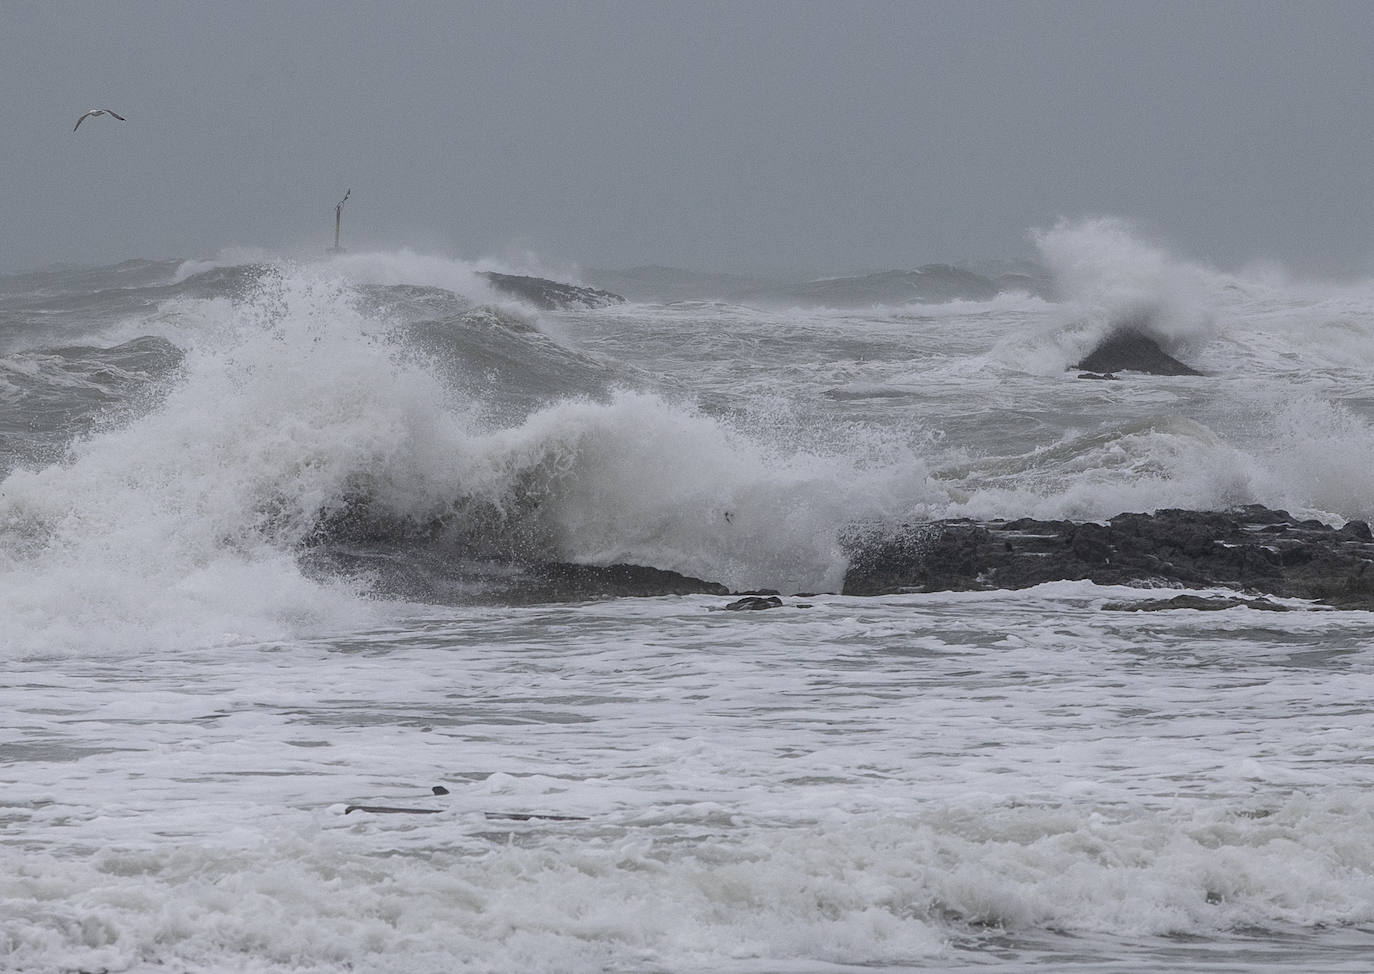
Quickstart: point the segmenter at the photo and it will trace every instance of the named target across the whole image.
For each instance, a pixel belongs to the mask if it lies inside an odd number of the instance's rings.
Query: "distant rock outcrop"
[[[711,273],[654,265],[643,265],[620,270],[600,269],[583,269],[583,278],[594,285],[624,296],[630,301],[651,302],[766,300],[769,294],[781,287],[789,286],[796,282],[792,278],[778,279],[722,273]]]
[[[796,300],[835,307],[848,307],[878,304],[939,303],[954,300],[989,300],[1000,292],[999,284],[986,276],[950,265],[930,264],[909,271],[895,270],[854,277],[825,278],[797,286],[791,294]]]
[[[924,265],[913,270],[889,270],[861,275],[820,277],[793,273],[761,276],[703,272],[649,265],[620,270],[585,270],[586,279],[637,301],[725,301],[768,305],[795,304],[845,308],[916,303],[937,303],[955,300],[986,300],[1000,293],[1018,292],[1037,296],[1048,301],[1059,300],[1051,273],[1033,262],[1018,260]]]
[[[1153,514],[1125,513],[1102,523],[1022,519],[1010,521],[947,520],[860,531],[848,540],[852,559],[842,587],[845,595],[870,595],[912,592],[1019,589],[1057,580],[1086,580],[1105,585],[1160,585],[1193,588],[1224,587],[1252,593],[1317,600],[1339,607],[1374,609],[1374,537],[1365,521],[1351,521],[1338,529],[1315,520],[1298,520],[1284,512],[1253,505],[1226,511],[1161,510]]]
[[[611,292],[595,288],[557,282],[542,278],[486,272],[481,272],[482,276],[498,291],[527,302],[542,310],[551,311],[601,308],[625,303],[625,298]]]
[[[1201,375],[1201,373],[1164,352],[1157,342],[1146,334],[1147,318],[1134,318],[1119,323],[1085,358],[1071,367],[1098,376],[1124,371],[1132,371],[1158,375]]]

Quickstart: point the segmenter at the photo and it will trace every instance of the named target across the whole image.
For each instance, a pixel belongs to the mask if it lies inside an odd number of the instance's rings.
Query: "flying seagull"
[[[88,111],[78,118],[77,122],[73,130],[74,132],[86,118],[108,114],[114,118],[121,121],[125,121],[125,118],[112,110],[106,109],[93,109]]]

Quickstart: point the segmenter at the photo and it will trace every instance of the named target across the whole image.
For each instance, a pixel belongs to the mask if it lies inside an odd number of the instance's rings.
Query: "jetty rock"
[[[481,276],[497,291],[526,302],[542,310],[550,311],[592,309],[607,307],[625,303],[626,299],[618,294],[592,287],[563,283],[536,277],[503,274],[494,272],[480,272]]]
[[[1338,528],[1316,520],[1298,520],[1284,511],[1253,505],[1221,511],[1160,510],[1154,513],[1122,513],[1104,522],[1029,519],[980,521],[957,519],[895,525],[868,525],[851,531],[845,542],[851,558],[841,591],[848,596],[920,592],[1019,589],[1057,580],[1087,580],[1098,584],[1199,588],[1221,587],[1248,593],[1313,600],[1343,608],[1374,609],[1374,538],[1366,521],[1351,521]]]
[[[298,563],[314,577],[342,577],[364,580],[373,593],[384,598],[430,604],[478,604],[529,605],[622,598],[697,595],[727,596],[733,594],[725,585],[664,569],[623,563],[601,566],[549,561],[523,561],[512,558],[465,556],[447,545],[428,544],[419,540],[406,544],[384,542],[314,545],[298,553]]]
[[[1069,368],[1093,374],[1097,377],[1123,371],[1129,371],[1168,376],[1195,376],[1203,374],[1166,353],[1155,339],[1148,334],[1150,322],[1149,316],[1141,315],[1118,322],[1087,356]]]

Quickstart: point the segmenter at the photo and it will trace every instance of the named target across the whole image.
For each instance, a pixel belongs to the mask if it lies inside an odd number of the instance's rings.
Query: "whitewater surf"
[[[1123,512],[1276,510],[1335,534],[1374,515],[1374,285],[1216,270],[1150,245],[1117,220],[1069,222],[1037,234],[1038,261],[800,281],[668,272],[542,272],[405,252],[348,252],[323,261],[260,253],[43,271],[0,278],[0,607],[8,732],[0,742],[0,968],[27,971],[708,971],[1365,969],[1374,939],[1374,775],[1367,754],[1374,615],[1276,594],[1267,608],[1234,591],[1061,580],[1018,589],[842,595],[857,535],[958,519],[1109,524]],[[1144,321],[1160,350],[1199,373],[1078,381],[1074,367],[1124,320]],[[501,274],[610,293],[552,310],[501,287]],[[744,593],[775,593],[766,611],[723,611]]]

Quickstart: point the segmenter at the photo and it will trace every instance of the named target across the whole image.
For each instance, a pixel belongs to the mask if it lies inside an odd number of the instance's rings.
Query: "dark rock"
[[[496,290],[527,302],[542,310],[552,311],[601,308],[625,303],[625,299],[619,295],[596,288],[562,283],[540,278],[491,272],[480,273]]]
[[[1026,520],[982,522],[954,520],[864,528],[843,539],[851,557],[842,592],[847,595],[1023,588],[1056,580],[1086,580],[1105,585],[1165,585],[1197,588],[1224,587],[1243,591],[1315,600],[1345,607],[1374,606],[1374,540],[1363,538],[1358,528],[1335,528],[1316,521],[1296,521],[1284,512],[1252,506],[1224,511],[1161,510],[1153,514],[1123,513],[1104,523]]]
[[[620,270],[584,269],[584,280],[637,301],[736,301],[754,304],[815,304],[834,307],[867,307],[876,304],[899,304],[967,299],[984,300],[996,294],[1016,292],[1038,296],[1047,301],[1060,301],[1052,273],[1033,262],[1020,260],[964,263],[957,266],[930,264],[911,270],[887,270],[865,275],[803,278],[792,275],[762,277],[700,272],[659,266],[643,266]]]
[[[432,793],[437,796],[440,796],[449,794],[449,790],[443,786],[437,785],[432,787]]]
[[[984,553],[994,545],[990,528],[969,520],[950,520],[913,525],[906,523],[888,530],[885,526],[868,526],[842,539],[850,553],[850,563],[845,577],[842,595],[866,595],[930,591],[979,589],[978,576],[986,559]],[[1020,541],[1014,532],[1008,532],[1001,542]]]
[[[1242,606],[1267,611],[1288,611],[1288,607],[1274,602],[1266,598],[1222,597],[1209,597],[1184,594],[1167,599],[1144,600],[1137,602],[1107,602],[1101,607],[1107,611],[1160,611],[1176,609],[1215,611]]]
[[[1319,598],[1315,601],[1336,609],[1351,610],[1374,611],[1374,593],[1366,591],[1345,591]]]
[[[442,809],[395,807],[385,806],[350,805],[345,808],[344,814],[350,814],[356,811],[378,814],[439,814]]]
[[[1156,340],[1147,335],[1148,318],[1138,317],[1120,323],[1084,358],[1072,367],[1085,372],[1102,374],[1124,371],[1132,371],[1158,375],[1201,375],[1201,373],[1165,353]]]
[[[760,610],[783,606],[781,598],[774,596],[746,596],[723,606],[727,610]]]
[[[517,493],[503,509],[482,501],[456,503],[441,515],[428,519],[405,518],[387,511],[362,490],[319,512],[314,529],[297,548],[296,557],[301,569],[313,577],[347,577],[366,586],[371,593],[384,598],[438,604],[501,604],[516,605],[626,597],[700,594],[730,595],[727,586],[655,567],[623,564],[603,566],[556,561],[556,547],[540,533],[538,519],[540,492],[533,488],[528,494]]]
[[[1111,372],[1100,373],[1087,372],[1076,375],[1078,379],[1101,380],[1113,381],[1117,380],[1117,376]]]
[[[422,537],[410,541],[385,539],[349,544],[328,543],[308,547],[297,554],[300,565],[312,576],[344,576],[364,582],[375,595],[392,599],[433,604],[495,604],[524,605],[630,597],[701,594],[723,596],[732,594],[726,585],[652,567],[622,564],[607,566],[525,560],[513,555],[484,554],[481,558]]]
[[[1280,509],[1270,509],[1258,504],[1252,504],[1234,508],[1235,512],[1249,524],[1259,524],[1281,526],[1285,527],[1294,520],[1287,511]]]
[[[1361,520],[1349,521],[1342,527],[1341,532],[1362,541],[1369,541],[1374,540],[1374,534],[1372,534],[1369,524],[1365,521]]]
[[[509,601],[530,603],[580,601],[610,598],[705,594],[710,595],[729,595],[729,589],[721,584],[651,567],[622,564],[599,566],[555,562],[526,567],[517,589],[506,594]]]

